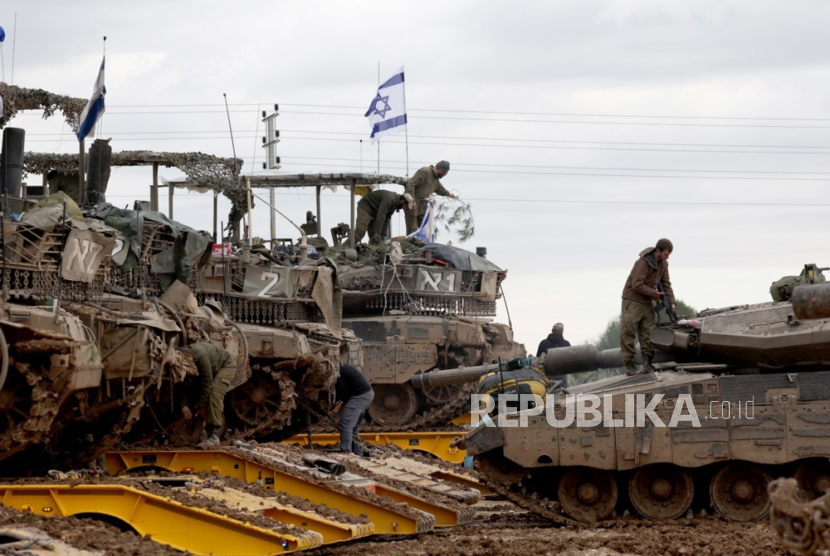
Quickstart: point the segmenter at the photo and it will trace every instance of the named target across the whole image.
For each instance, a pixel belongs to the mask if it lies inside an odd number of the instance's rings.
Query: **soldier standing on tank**
[[[376,245],[381,242],[389,225],[392,215],[402,208],[407,208],[413,206],[413,197],[408,194],[401,195],[393,191],[385,190],[376,190],[367,194],[359,201],[354,235],[354,239],[356,243],[361,241],[368,230],[369,234],[370,245]]]
[[[236,374],[237,366],[233,356],[227,351],[208,342],[197,342],[177,349],[182,352],[189,354],[193,359],[199,374],[197,395],[193,404],[197,411],[207,410],[206,431],[208,438],[202,445],[218,445],[220,441],[220,430],[223,424],[224,412],[224,398]],[[180,400],[182,415],[189,422],[193,417],[193,413],[190,408],[191,396],[185,396]]]
[[[445,189],[439,179],[446,176],[450,169],[449,161],[442,160],[433,166],[426,166],[419,169],[407,183],[405,187],[405,193],[409,194],[414,198],[416,206],[405,211],[406,218],[407,234],[412,234],[419,228],[425,216],[428,206],[428,198],[433,194],[456,198],[456,195]]]
[[[673,250],[673,244],[667,239],[663,238],[658,241],[655,247],[646,248],[639,255],[626,281],[622,295],[621,336],[620,345],[627,376],[653,370],[652,361],[654,354],[654,348],[650,339],[651,332],[656,324],[652,301],[659,301],[662,295],[668,296],[667,300],[673,311],[676,305],[668,270],[668,259]],[[644,365],[642,370],[638,370],[635,364],[636,349],[635,342],[638,336]],[[657,290],[658,284],[662,286],[662,292]]]
[[[360,439],[358,430],[366,410],[374,399],[374,393],[371,385],[358,368],[343,363],[340,367],[340,374],[335,385],[336,399],[344,404],[341,413],[338,427],[340,431],[340,451],[348,453],[353,453],[359,456],[364,456],[363,447],[359,444]]]

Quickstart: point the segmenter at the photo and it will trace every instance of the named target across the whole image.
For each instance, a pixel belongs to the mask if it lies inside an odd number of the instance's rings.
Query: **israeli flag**
[[[92,133],[96,124],[105,112],[105,102],[106,88],[104,84],[105,58],[102,61],[97,79],[94,86],[93,94],[80,117],[80,124],[79,129],[76,135],[80,143]]]
[[[435,224],[433,216],[435,207],[433,199],[428,201],[428,208],[424,218],[418,230],[407,236],[417,239],[424,243],[435,243]]]
[[[396,74],[381,84],[365,115],[369,120],[372,129],[370,138],[372,143],[385,136],[402,132],[406,129],[407,119],[405,104],[405,93],[404,70],[402,66]]]

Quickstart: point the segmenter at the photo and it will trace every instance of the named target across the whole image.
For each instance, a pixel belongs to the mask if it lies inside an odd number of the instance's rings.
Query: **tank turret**
[[[402,242],[404,250],[400,252],[361,248],[362,257],[354,263],[344,260],[338,265],[339,281],[343,290],[343,325],[353,330],[363,343],[363,371],[375,388],[375,399],[367,412],[377,427],[386,428],[443,425],[467,410],[472,386],[466,383],[477,381],[475,368],[524,354],[524,346],[514,341],[512,327],[493,321],[506,272],[484,257],[459,248],[437,244],[422,246]],[[433,381],[428,377],[464,366],[464,379]]]

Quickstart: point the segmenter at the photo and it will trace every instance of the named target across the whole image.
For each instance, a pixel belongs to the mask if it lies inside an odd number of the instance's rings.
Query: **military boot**
[[[211,432],[209,434],[207,439],[199,444],[198,445],[199,448],[205,448],[217,446],[221,443],[219,427],[213,427]]]
[[[652,363],[653,356],[645,356],[643,366],[646,372],[654,372],[655,370]]]
[[[635,365],[630,365],[625,368],[625,372],[626,376],[635,376],[641,374],[642,374],[643,371]]]

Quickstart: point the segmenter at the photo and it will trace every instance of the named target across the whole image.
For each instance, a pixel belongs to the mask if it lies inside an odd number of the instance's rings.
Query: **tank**
[[[128,290],[138,290],[156,299],[181,321],[187,334],[181,338],[185,343],[208,339],[237,354],[240,362],[239,372],[226,397],[226,438],[238,440],[257,439],[275,439],[292,434],[296,427],[305,425],[308,416],[302,406],[314,406],[322,400],[329,401],[341,361],[359,363],[359,345],[353,335],[341,329],[339,308],[342,298],[336,278],[336,270],[325,261],[290,267],[281,266],[263,250],[214,250],[212,240],[206,232],[197,232],[156,212],[123,210],[104,204],[94,208],[96,216],[121,227],[124,245],[130,246],[127,254],[117,259],[114,282]],[[192,425],[181,419],[168,401],[160,419],[158,409],[141,419],[148,429],[136,442],[159,441],[186,444],[197,440],[188,433]],[[202,322],[189,323],[199,310],[215,322],[206,336]],[[139,236],[141,252],[135,251]]]
[[[364,251],[370,255],[352,264],[339,264],[339,279],[343,292],[343,325],[351,329],[362,340],[363,372],[374,386],[375,398],[367,412],[374,426],[383,429],[426,427],[445,424],[468,409],[471,386],[461,383],[436,385],[414,380],[421,373],[487,364],[524,354],[524,346],[514,341],[512,327],[494,322],[497,301],[501,298],[501,284],[507,273],[487,259],[460,248],[437,244],[429,244],[401,254]]]
[[[501,415],[465,436],[466,447],[490,487],[554,520],[599,521],[630,511],[649,519],[670,519],[712,509],[729,520],[746,521],[764,518],[770,508],[767,487],[771,476],[795,475],[804,490],[821,493],[830,480],[830,436],[827,431],[830,403],[830,320],[801,320],[794,315],[792,302],[782,301],[703,311],[698,317],[679,321],[677,325],[655,329],[652,336],[657,348],[658,372],[632,376],[618,376],[572,388],[548,392],[545,407],[523,412],[528,426],[518,426],[516,415]],[[599,352],[588,346],[549,350],[542,363],[548,376],[621,365],[619,350]],[[567,422],[580,408],[594,404],[597,413]]]

